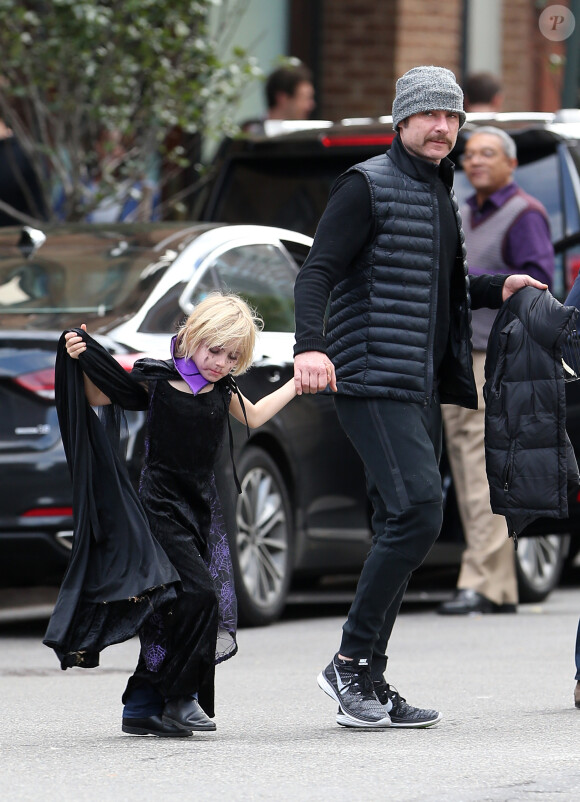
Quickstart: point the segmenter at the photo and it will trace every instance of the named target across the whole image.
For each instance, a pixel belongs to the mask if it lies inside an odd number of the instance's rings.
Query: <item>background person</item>
[[[266,96],[268,108],[267,119],[290,120],[307,120],[315,106],[315,97],[311,71],[303,64],[291,67],[282,67],[271,73],[266,82]]]
[[[31,161],[20,145],[10,128],[0,118],[0,226],[9,226],[37,224],[47,219],[46,209],[40,185]]]
[[[265,133],[265,125],[266,121],[283,120],[307,120],[315,107],[315,93],[311,71],[304,65],[300,64],[281,67],[273,71],[269,76],[266,82],[265,89],[267,105],[267,112],[265,117],[258,120],[250,120],[241,125],[242,130],[250,133],[261,134]]]
[[[501,84],[498,78],[493,74],[489,72],[479,72],[471,74],[467,77],[464,85],[465,101],[465,107],[467,112],[491,112],[496,113],[501,110],[503,103],[503,93]]]
[[[505,517],[492,514],[486,470],[484,442],[485,408],[483,399],[484,371],[487,343],[495,315],[494,310],[482,309],[472,312],[473,367],[478,393],[478,409],[470,409],[444,404],[442,410],[448,455],[453,475],[459,511],[467,546],[463,554],[455,597],[438,608],[440,615],[463,615],[471,613],[516,613],[518,598],[517,580],[513,542],[508,538]],[[523,191],[512,179],[517,163],[515,141],[501,129],[487,126],[476,130],[467,141],[462,158],[464,170],[475,191],[461,210],[470,275],[525,273],[552,287],[555,265],[547,213],[540,202]]]
[[[327,386],[336,391],[335,402],[340,423],[357,450],[365,466],[368,494],[373,506],[373,540],[343,632],[340,649],[318,678],[319,686],[339,704],[337,723],[351,727],[428,727],[441,720],[438,711],[411,707],[385,679],[387,645],[411,573],[421,564],[439,534],[443,511],[439,462],[442,436],[440,400],[476,407],[477,395],[471,364],[469,333],[469,305],[495,307],[525,284],[545,287],[527,276],[474,276],[469,293],[460,219],[452,189],[453,165],[447,157],[465,120],[462,92],[452,72],[440,67],[424,66],[411,69],[397,81],[392,113],[396,135],[388,152],[353,167],[337,179],[316,232],[312,249],[297,278],[295,288],[296,314],[295,376],[297,392],[317,393]],[[324,316],[330,296],[330,309],[327,323]]]

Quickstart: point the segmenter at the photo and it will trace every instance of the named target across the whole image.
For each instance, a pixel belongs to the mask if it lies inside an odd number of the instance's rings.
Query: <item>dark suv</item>
[[[212,179],[198,200],[196,214],[200,219],[234,223],[258,223],[282,227],[313,236],[319,219],[325,207],[332,184],[338,175],[352,165],[386,151],[394,138],[390,116],[375,120],[346,119],[336,124],[309,122],[300,130],[300,123],[284,123],[288,131],[274,136],[249,136],[225,141],[215,160]],[[471,191],[459,161],[467,135],[479,125],[495,125],[508,131],[517,143],[519,164],[515,178],[522,188],[541,200],[548,211],[557,260],[554,294],[561,299],[565,297],[580,267],[580,110],[567,110],[557,113],[504,113],[493,115],[469,114],[451,156],[456,164],[455,190],[460,203]]]

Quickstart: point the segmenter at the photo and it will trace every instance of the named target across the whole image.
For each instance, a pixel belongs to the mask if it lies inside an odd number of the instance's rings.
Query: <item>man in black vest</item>
[[[470,306],[498,308],[505,299],[525,285],[546,287],[528,276],[477,276],[469,281],[459,215],[452,188],[453,164],[447,157],[465,120],[463,95],[452,72],[441,67],[425,66],[412,69],[397,81],[392,123],[397,134],[388,153],[354,166],[336,181],[317,230],[312,249],[296,281],[296,312],[295,378],[297,393],[315,393],[329,386],[334,392],[338,418],[365,464],[368,494],[373,506],[373,544],[362,571],[337,654],[318,678],[318,685],[339,704],[337,723],[350,727],[429,727],[441,719],[439,712],[411,707],[385,679],[387,645],[410,575],[422,562],[438,535],[442,521],[442,492],[438,465],[442,439],[440,401],[476,408],[477,396],[471,363]],[[330,309],[326,328],[323,320],[330,296]]]

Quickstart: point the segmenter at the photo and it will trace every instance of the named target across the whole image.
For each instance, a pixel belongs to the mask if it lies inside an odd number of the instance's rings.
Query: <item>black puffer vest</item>
[[[436,318],[440,241],[439,213],[435,188],[431,184],[411,176],[403,170],[404,160],[394,150],[350,168],[360,172],[368,182],[375,225],[375,236],[348,269],[346,277],[333,289],[326,333],[328,353],[336,368],[339,393],[368,397],[382,397],[425,404],[430,403],[435,391],[433,348]],[[453,191],[451,197],[460,236],[461,251],[457,255],[451,283],[451,314],[449,344],[445,358],[439,372],[439,393],[441,401],[476,408],[477,398],[471,364],[469,284],[461,220]]]

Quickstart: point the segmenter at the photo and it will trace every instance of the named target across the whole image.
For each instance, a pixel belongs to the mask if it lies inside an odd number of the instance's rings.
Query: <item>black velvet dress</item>
[[[206,714],[213,715],[214,664],[235,654],[236,605],[228,544],[215,485],[213,467],[225,431],[231,393],[237,388],[229,378],[219,381],[210,392],[195,395],[175,389],[169,382],[181,379],[171,362],[139,360],[130,375],[93,339],[79,330],[88,346],[78,361],[67,357],[63,335],[58,348],[56,368],[56,402],[66,455],[73,480],[74,539],[71,559],[43,642],[55,650],[64,670],[70,666],[93,667],[99,664],[99,651],[138,633],[142,642],[138,666],[126,689],[146,683],[155,687],[163,698],[197,693]],[[122,453],[123,409],[147,409],[147,451],[138,495],[132,487]],[[99,409],[99,418],[88,404],[84,392],[83,371],[114,403]]]
[[[181,582],[176,601],[167,604],[147,619],[140,631],[141,651],[138,666],[128,685],[128,690],[144,681],[156,687],[164,698],[187,695],[195,691],[208,715],[213,715],[213,673],[215,664],[235,653],[236,602],[231,575],[229,549],[214,480],[214,464],[224,432],[231,394],[227,384],[220,382],[211,391],[195,395],[176,389],[167,380],[148,381],[150,397],[146,459],[139,486],[139,495],[146,512],[152,533],[178,572]]]

